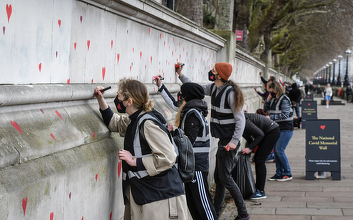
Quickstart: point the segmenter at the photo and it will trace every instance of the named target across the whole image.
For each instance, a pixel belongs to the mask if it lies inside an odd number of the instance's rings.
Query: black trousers
[[[194,220],[216,220],[218,219],[214,208],[212,198],[210,194],[209,189],[207,177],[208,177],[208,172],[204,171],[195,171],[195,175],[194,179],[190,182],[185,183],[185,191],[187,202],[188,207],[191,215]]]
[[[236,151],[234,150],[230,151],[226,151],[224,146],[222,146],[219,144],[216,156],[216,165],[214,178],[216,183],[216,189],[214,203],[215,209],[218,217],[220,213],[223,205],[226,189],[227,189],[234,200],[238,211],[238,215],[246,215],[247,211],[243,197],[240,191],[231,174],[231,172],[236,165],[235,161]]]
[[[255,163],[256,183],[256,189],[261,190],[259,191],[264,191],[267,171],[265,163],[266,159],[271,152],[276,143],[280,136],[280,131],[279,127],[277,127],[265,135],[265,136],[261,142],[258,146],[258,148],[255,154]]]

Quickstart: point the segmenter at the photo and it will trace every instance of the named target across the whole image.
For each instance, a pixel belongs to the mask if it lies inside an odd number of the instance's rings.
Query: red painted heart
[[[111,40],[111,50],[113,46],[113,40]]]
[[[27,204],[27,197],[25,198],[23,198],[22,202],[22,206],[24,213],[24,217],[25,215]]]
[[[61,20],[58,20],[59,29],[61,26]]]
[[[54,140],[56,140],[53,134],[51,132],[50,135]]]
[[[11,5],[6,4],[6,10],[8,21],[9,24],[9,20],[11,16],[12,12],[12,5],[10,4]]]
[[[140,59],[142,59],[142,52],[140,52]]]
[[[4,25],[3,27],[3,35],[5,35],[5,31],[6,27]]]
[[[95,140],[95,132],[92,132],[94,140]]]
[[[67,84],[70,84],[70,79],[71,78],[67,79]]]
[[[51,212],[50,215],[50,220],[53,220],[54,214],[54,212]]]
[[[59,117],[63,120],[63,119],[58,111],[56,110],[55,112],[58,116]]]
[[[102,75],[104,81],[106,70],[106,68],[104,67],[102,67]]]
[[[71,191],[69,194],[69,198],[71,201]]]
[[[41,73],[42,66],[41,62],[39,65],[39,70]]]
[[[16,122],[17,121],[10,121],[13,127],[17,130],[23,135],[22,131],[20,127]]]
[[[120,56],[120,54],[117,54],[117,64],[119,64]]]
[[[120,178],[121,171],[122,167],[122,161],[119,161],[118,166],[118,178]]]
[[[323,131],[325,129],[325,125],[321,125],[320,127]]]
[[[150,59],[151,61],[152,64],[152,55]]]
[[[82,24],[82,16],[80,16],[80,21]]]
[[[308,107],[309,106],[312,104],[308,103]]]
[[[87,46],[89,52],[90,46],[90,40],[87,40]]]
[[[97,173],[95,177],[95,178],[97,182],[98,175]]]
[[[75,51],[76,50],[77,44],[75,41],[74,46]]]

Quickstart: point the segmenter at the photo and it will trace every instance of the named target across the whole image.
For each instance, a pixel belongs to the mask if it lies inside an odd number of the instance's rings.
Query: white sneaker
[[[329,108],[328,104],[326,107],[327,108]]]

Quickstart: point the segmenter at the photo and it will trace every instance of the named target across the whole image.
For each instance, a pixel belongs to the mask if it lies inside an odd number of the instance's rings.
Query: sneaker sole
[[[277,179],[277,181],[283,181],[281,182],[292,180],[293,178],[294,177],[289,177],[285,179]]]
[[[251,198],[251,200],[255,200],[264,199],[268,197],[266,196],[262,196],[264,197]]]

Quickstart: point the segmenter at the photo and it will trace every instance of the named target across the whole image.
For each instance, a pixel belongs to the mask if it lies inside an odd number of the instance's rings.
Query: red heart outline
[[[325,125],[321,125],[320,127],[323,131],[324,130],[326,126]]]
[[[11,5],[6,4],[6,9],[8,21],[9,24],[9,20],[11,16],[12,12],[12,5],[10,4]]]
[[[22,202],[22,206],[24,213],[24,217],[25,215],[27,204],[27,197],[25,198],[23,198]]]

